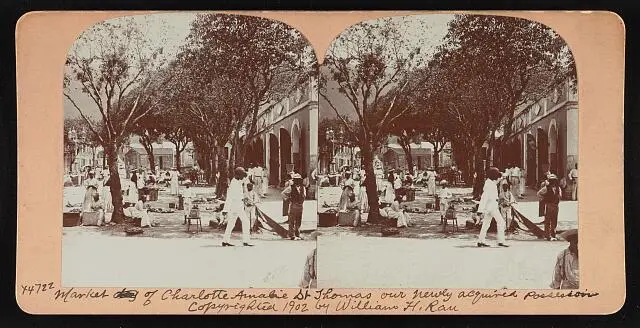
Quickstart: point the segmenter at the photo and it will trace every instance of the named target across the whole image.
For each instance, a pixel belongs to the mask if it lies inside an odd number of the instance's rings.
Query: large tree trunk
[[[370,145],[366,144],[367,145],[361,145],[362,158],[365,168],[366,178],[365,185],[365,189],[367,194],[368,202],[369,207],[368,222],[375,223],[380,222],[379,201],[376,178],[373,165],[373,152]]]
[[[176,167],[179,172],[181,171],[181,152],[178,146],[176,145],[175,149],[176,149],[175,157]]]
[[[440,164],[439,156],[442,149],[438,147],[438,143],[434,143],[434,153],[433,155],[434,161],[433,165],[435,169],[438,169]]]
[[[226,154],[224,147],[218,147],[217,152],[217,159],[216,168],[218,173],[219,171],[219,176],[216,182],[216,195],[220,198],[225,198],[228,186],[228,172]]]
[[[107,145],[104,150],[105,154],[105,157],[107,157],[107,164],[109,169],[110,179],[110,190],[113,206],[114,208],[111,220],[115,223],[121,223],[124,217],[123,208],[123,199],[121,189],[121,184],[118,169],[118,160],[117,151],[115,145]]]
[[[145,136],[141,136],[140,138],[140,142],[143,146],[147,154],[150,166],[150,170],[155,171],[155,160],[154,156],[153,151],[152,141],[146,138]]]
[[[412,175],[416,174],[413,171],[413,162],[410,144],[410,141],[404,140],[404,138],[399,136],[398,140],[403,150],[405,157],[406,164],[408,165],[408,169],[411,175]]]

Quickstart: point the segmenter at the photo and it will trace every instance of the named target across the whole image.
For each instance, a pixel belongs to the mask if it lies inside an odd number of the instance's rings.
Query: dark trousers
[[[288,214],[289,236],[290,238],[295,237],[300,237],[300,231],[299,231],[301,224],[303,208],[301,204],[300,205],[291,203]]]
[[[559,208],[558,204],[546,204],[545,219],[544,223],[545,225],[545,234],[547,238],[556,238],[556,231],[558,218],[558,214]]]

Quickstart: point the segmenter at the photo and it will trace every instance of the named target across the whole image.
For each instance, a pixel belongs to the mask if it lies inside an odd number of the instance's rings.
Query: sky
[[[129,16],[139,23],[143,25],[143,33],[147,36],[150,43],[154,46],[162,46],[164,54],[174,54],[178,52],[179,48],[185,41],[189,33],[191,23],[195,19],[196,13],[163,13],[161,14],[153,14]],[[97,107],[91,98],[78,91],[72,91],[71,96],[74,100],[84,111],[85,107],[90,115],[98,115]],[[64,112],[65,117],[75,117],[79,116],[78,110],[64,97]],[[117,18],[107,21],[110,22],[121,20]]]
[[[197,14],[193,12],[183,12],[181,13],[167,13],[131,16],[138,22],[144,25],[144,33],[152,45],[162,45],[165,54],[175,54],[188,36],[191,24]],[[428,50],[441,43],[447,31],[447,24],[454,16],[447,14],[432,14],[430,15],[415,15],[405,23],[406,29],[403,34],[410,42],[418,43],[422,41],[422,47]],[[95,103],[86,95],[81,92],[73,90],[71,95],[75,102],[88,114],[95,117],[99,115]],[[329,94],[333,103],[342,109],[355,115],[348,102],[345,98],[334,90],[330,90]],[[320,120],[324,117],[335,117],[335,113],[320,96]],[[77,109],[64,97],[64,117],[75,117],[79,116]],[[423,31],[423,25],[418,25],[418,21],[426,24],[427,29]],[[335,84],[330,83],[329,88],[335,88]],[[321,68],[321,73],[327,70]]]
[[[438,45],[442,44],[448,28],[448,24],[454,17],[454,15],[448,14],[428,14],[426,15],[414,15],[405,23],[406,29],[403,34],[406,40],[411,44],[419,45],[423,53],[431,54]],[[338,92],[336,83],[327,78],[327,96],[341,113],[354,119],[358,118],[352,106],[346,97]],[[331,108],[323,97],[320,97],[319,112],[319,120],[336,117],[335,111]],[[321,74],[326,74],[329,70],[326,68],[321,68]],[[426,30],[423,29],[426,25]]]

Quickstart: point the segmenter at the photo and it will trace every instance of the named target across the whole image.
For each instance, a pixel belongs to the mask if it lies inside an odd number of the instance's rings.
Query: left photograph
[[[316,180],[318,120],[318,65],[312,47],[302,34],[282,22],[251,16],[207,13],[168,13],[122,17],[98,23],[85,30],[69,50],[64,68],[63,94],[64,106],[64,156],[62,220],[62,286],[67,287],[91,287],[290,288],[315,286],[315,255],[317,232]]]

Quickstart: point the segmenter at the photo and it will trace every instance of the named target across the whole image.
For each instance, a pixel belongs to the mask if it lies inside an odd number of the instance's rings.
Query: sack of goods
[[[82,225],[87,226],[96,226],[98,225],[101,213],[99,212],[83,212],[82,215]]]

